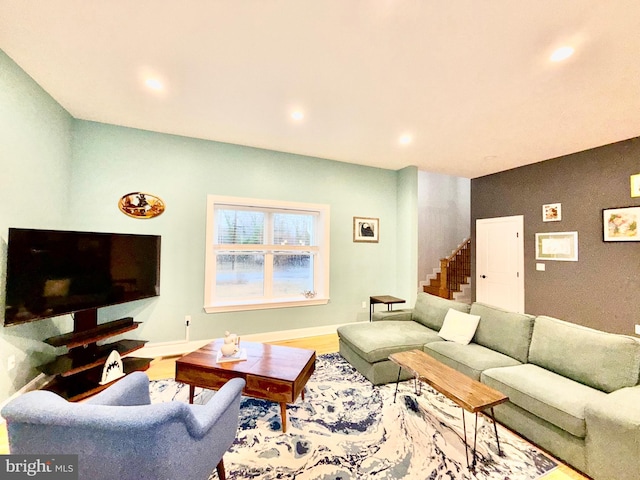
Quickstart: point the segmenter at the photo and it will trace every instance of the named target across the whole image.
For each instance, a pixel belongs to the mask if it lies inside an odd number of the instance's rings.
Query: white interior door
[[[523,216],[515,216],[476,220],[476,301],[513,311],[524,313],[524,267]]]

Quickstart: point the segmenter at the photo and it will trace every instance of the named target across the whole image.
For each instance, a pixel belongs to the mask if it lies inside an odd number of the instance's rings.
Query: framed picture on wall
[[[131,192],[121,197],[118,202],[118,207],[122,213],[130,217],[138,219],[148,219],[156,217],[162,214],[165,209],[165,203],[160,198],[148,193],[138,192]]]
[[[640,207],[635,207],[630,207],[611,208],[603,210],[603,238],[605,242],[640,241],[640,235],[638,229],[638,223],[640,220]]]
[[[578,261],[578,232],[551,232],[547,233],[535,233],[536,255],[536,260],[569,261]]]
[[[555,203],[553,204],[547,204],[542,207],[543,222],[561,221],[561,203]]]
[[[635,174],[630,177],[631,191],[631,197],[640,197],[640,174]]]
[[[379,218],[361,217],[353,217],[353,241],[355,242],[378,243],[379,239]]]

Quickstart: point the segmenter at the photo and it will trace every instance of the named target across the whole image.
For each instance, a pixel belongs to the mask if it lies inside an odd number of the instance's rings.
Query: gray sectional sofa
[[[391,353],[413,349],[420,349],[459,371],[506,394],[510,401],[495,408],[495,419],[596,480],[635,480],[640,477],[640,341],[636,338],[602,332],[550,317],[513,313],[480,303],[470,305],[420,293],[413,309],[374,313],[372,322],[351,324],[338,327],[340,354],[374,384],[395,383],[399,368],[387,359]],[[471,343],[466,345],[442,339],[438,334],[449,308],[481,317]]]

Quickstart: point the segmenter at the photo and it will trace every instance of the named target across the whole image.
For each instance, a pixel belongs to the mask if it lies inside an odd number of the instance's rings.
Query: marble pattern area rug
[[[417,395],[412,380],[400,383],[397,398],[394,404],[395,384],[374,386],[336,353],[318,356],[315,371],[307,385],[304,399],[287,406],[287,433],[281,431],[280,406],[276,403],[245,397],[241,401],[240,422],[236,440],[224,458],[228,480],[249,479],[270,480],[274,479],[321,480],[373,479],[460,480],[487,479],[531,480],[539,478],[556,467],[556,462],[500,425],[498,431],[502,455],[498,454],[493,425],[485,416],[479,414],[477,444],[478,462],[474,471],[467,468],[463,438],[462,408],[424,384]],[[172,380],[151,381],[152,402],[177,400],[187,402],[189,388]],[[206,403],[216,392],[196,388],[195,403]],[[467,439],[473,440],[474,416],[466,412]],[[217,479],[215,469],[210,479]]]

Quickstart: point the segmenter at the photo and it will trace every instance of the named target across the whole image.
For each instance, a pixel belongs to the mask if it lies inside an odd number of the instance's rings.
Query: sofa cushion
[[[371,319],[371,321],[391,320],[396,321],[412,321],[412,309],[401,309],[399,310],[382,310],[373,312]]]
[[[422,292],[417,295],[415,306],[412,315],[412,320],[436,331],[440,330],[444,321],[445,316],[450,308],[466,313],[469,313],[470,305],[464,303],[446,299]]]
[[[440,341],[426,344],[423,349],[427,353],[441,362],[474,379],[479,381],[481,372],[486,369],[495,367],[519,365],[519,362],[510,357],[482,346],[475,344],[462,345],[457,343]]]
[[[442,327],[438,333],[439,336],[445,340],[451,341],[465,345],[469,344],[474,335],[481,317],[462,312],[450,308],[445,317]]]
[[[442,341],[436,332],[412,321],[376,321],[378,322],[349,324],[338,327],[337,331],[340,341],[347,343],[352,350],[369,363],[373,363],[386,360],[389,355],[396,352],[422,348],[425,343],[436,341]]]
[[[484,346],[514,358],[522,363],[527,363],[535,316],[507,311],[493,306],[476,302],[471,305],[470,313],[481,317],[473,342]]]
[[[412,373],[405,369],[399,369],[398,365],[389,360],[370,363],[365,360],[348,346],[345,341],[339,341],[339,353],[344,358],[360,373],[366,377],[372,384],[377,385],[397,382],[399,374],[401,381],[407,380],[413,377]]]
[[[621,388],[637,385],[640,374],[640,342],[630,337],[602,332],[546,316],[538,316],[535,321],[529,356],[529,362],[584,384],[608,393]]]
[[[585,414],[586,406],[591,402],[600,400],[606,396],[604,392],[587,386],[532,364],[527,364],[518,366],[488,369],[481,374],[481,381],[489,386],[498,390],[508,396],[511,403],[564,430],[579,438],[584,438],[586,434]]]

